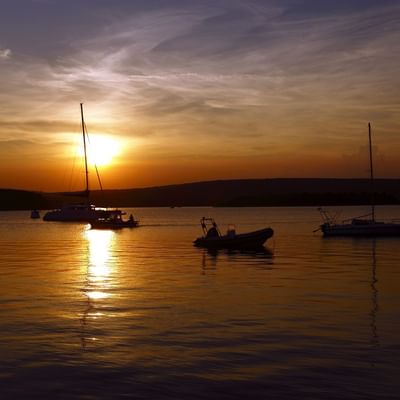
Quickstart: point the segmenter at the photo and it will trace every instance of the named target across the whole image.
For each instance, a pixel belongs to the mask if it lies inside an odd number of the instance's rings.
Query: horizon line
[[[141,190],[168,187],[189,185],[198,184],[222,182],[254,181],[273,181],[279,180],[283,181],[308,180],[320,181],[325,180],[340,180],[344,181],[357,180],[362,180],[369,181],[371,178],[363,177],[344,178],[340,177],[328,177],[324,178],[318,177],[295,177],[291,178],[285,177],[280,177],[278,178],[246,178],[224,179],[219,179],[195,181],[180,183],[174,183],[162,185],[156,185],[140,187],[111,188],[100,189],[100,188],[88,190],[91,192],[127,190]],[[0,187],[0,190],[10,190],[31,192],[38,193],[56,194],[73,193],[78,193],[82,190],[66,191],[65,190],[59,191],[49,191],[30,189],[20,188]],[[374,178],[375,181],[380,180],[400,180],[400,177],[394,178]]]

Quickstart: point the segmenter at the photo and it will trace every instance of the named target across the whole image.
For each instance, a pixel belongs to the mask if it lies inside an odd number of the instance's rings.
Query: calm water
[[[111,398],[156,398],[189,399],[214,398],[397,399],[400,391],[400,239],[324,239],[313,231],[321,221],[315,208],[216,209],[212,208],[161,208],[128,210],[141,220],[142,227],[118,232],[89,230],[87,225],[52,223],[29,219],[29,212],[0,212],[0,398],[106,399]],[[269,240],[266,252],[248,253],[222,251],[213,253],[193,247],[191,242],[200,234],[198,222],[201,216],[214,216],[222,227],[235,221],[238,231],[254,230],[266,226],[274,227],[275,237]],[[400,207],[385,207],[378,210],[378,215],[400,218]],[[343,217],[364,214],[365,208],[344,208]]]

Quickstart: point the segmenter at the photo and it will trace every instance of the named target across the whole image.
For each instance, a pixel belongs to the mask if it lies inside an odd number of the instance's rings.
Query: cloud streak
[[[12,54],[10,49],[4,49],[0,48],[0,60],[6,60],[10,58],[11,58],[11,54]]]

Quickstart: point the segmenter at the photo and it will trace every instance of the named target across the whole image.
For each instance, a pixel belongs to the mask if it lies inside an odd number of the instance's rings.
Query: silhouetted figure
[[[219,235],[216,223],[214,222],[213,221],[213,226],[209,229],[207,233],[206,238],[216,237],[220,236]]]

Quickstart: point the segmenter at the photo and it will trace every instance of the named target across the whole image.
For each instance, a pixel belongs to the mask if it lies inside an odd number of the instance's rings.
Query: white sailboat
[[[85,181],[86,185],[84,191],[79,193],[79,196],[86,198],[86,201],[79,203],[64,204],[61,208],[49,211],[44,215],[43,220],[46,221],[73,222],[90,222],[102,218],[106,218],[116,214],[124,214],[120,210],[97,207],[89,202],[89,181],[86,139],[87,134],[84,120],[83,107],[83,103],[80,103],[81,119],[84,152],[85,174]]]
[[[371,211],[369,214],[347,220],[342,221],[342,223],[337,223],[334,217],[330,216],[328,212],[320,208],[319,210],[324,221],[324,223],[319,228],[325,237],[338,236],[361,237],[369,236],[373,237],[384,236],[400,236],[400,223],[394,222],[388,222],[376,221],[375,216],[374,187],[374,177],[372,151],[371,124],[368,122],[369,149],[370,169],[371,195]]]

